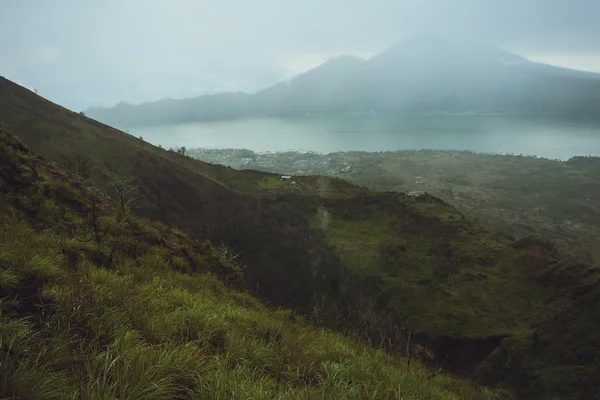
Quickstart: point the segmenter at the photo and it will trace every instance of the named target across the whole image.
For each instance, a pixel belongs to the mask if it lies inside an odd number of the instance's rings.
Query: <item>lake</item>
[[[184,146],[190,148],[246,148],[257,152],[294,151],[313,151],[323,153],[342,151],[381,151],[411,149],[438,149],[469,150],[478,152],[523,154],[555,159],[567,159],[575,155],[587,155],[600,156],[600,123],[586,123],[581,121],[539,116],[512,116],[502,115],[480,116],[428,116],[424,115],[392,116],[320,116],[297,118],[264,118],[209,122],[198,122],[175,125],[133,128],[129,132],[153,144],[167,148]]]

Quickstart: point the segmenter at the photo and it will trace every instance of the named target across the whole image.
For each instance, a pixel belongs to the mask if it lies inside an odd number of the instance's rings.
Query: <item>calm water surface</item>
[[[211,122],[200,122],[166,126],[137,128],[130,130],[132,134],[142,137],[147,141],[167,148],[185,146],[189,148],[244,148],[259,152],[267,152],[293,150],[298,151],[314,151],[324,153],[340,151],[387,151],[407,149],[439,149],[470,150],[478,152],[524,154],[556,159],[567,159],[575,155],[589,155],[600,156],[600,123],[586,123],[581,121],[542,117],[490,116],[354,116],[322,117],[269,118]]]

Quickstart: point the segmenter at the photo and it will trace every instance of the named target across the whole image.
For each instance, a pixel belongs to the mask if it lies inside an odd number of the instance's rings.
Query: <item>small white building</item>
[[[292,176],[288,175],[282,175],[280,179],[281,181],[285,180],[289,180],[292,179]]]
[[[412,197],[419,197],[425,195],[426,193],[422,191],[409,191],[411,192],[407,192],[406,195]]]

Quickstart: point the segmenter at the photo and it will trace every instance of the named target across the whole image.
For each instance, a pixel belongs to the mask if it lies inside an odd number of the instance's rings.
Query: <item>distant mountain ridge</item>
[[[429,35],[422,35],[401,42],[366,60],[355,56],[346,55],[333,58],[306,72],[254,94],[238,93],[226,93],[181,100],[166,100],[138,105],[121,104],[113,108],[91,108],[86,111],[88,116],[111,125],[124,127],[260,116],[300,116],[308,114],[379,113],[527,113],[594,114],[600,112],[600,74],[573,70],[530,61],[523,57],[477,41],[457,41]]]

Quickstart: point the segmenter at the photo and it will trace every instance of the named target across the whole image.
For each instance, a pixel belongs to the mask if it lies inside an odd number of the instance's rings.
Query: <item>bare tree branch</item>
[[[122,213],[125,214],[127,208],[131,207],[142,197],[139,191],[139,187],[128,180],[115,178],[110,184],[114,191],[116,192]]]

